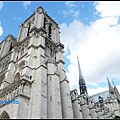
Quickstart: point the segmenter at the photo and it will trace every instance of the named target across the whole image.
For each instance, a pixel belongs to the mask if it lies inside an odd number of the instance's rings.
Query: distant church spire
[[[87,88],[86,87],[84,78],[82,74],[79,61],[78,57],[77,56],[78,61],[78,65],[79,73],[79,84],[80,94],[89,94],[87,92]]]
[[[114,88],[112,87],[108,78],[109,77],[107,77],[109,89],[109,92],[112,93],[114,92]]]

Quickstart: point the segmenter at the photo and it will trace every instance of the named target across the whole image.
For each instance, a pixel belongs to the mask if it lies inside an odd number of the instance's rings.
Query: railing
[[[22,80],[18,80],[12,83],[4,88],[0,91],[0,100],[4,101],[5,100],[9,101],[10,100],[20,95],[21,94],[29,98],[30,98],[30,96],[31,84],[33,83],[27,80],[23,79]],[[1,104],[0,107],[2,106]]]

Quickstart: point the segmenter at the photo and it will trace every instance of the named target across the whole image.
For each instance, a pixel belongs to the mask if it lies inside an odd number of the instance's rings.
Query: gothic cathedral
[[[110,119],[120,117],[120,95],[115,85],[113,88],[108,79],[109,90],[102,93],[91,96],[88,95],[86,86],[84,78],[81,71],[79,60],[78,59],[79,77],[80,96],[78,93],[77,88],[71,91],[69,88],[69,81],[67,78],[66,72],[64,69],[64,58],[63,60],[64,45],[60,41],[60,36],[59,27],[57,23],[46,13],[42,7],[39,7],[30,17],[21,24],[19,32],[17,38],[10,34],[0,43],[0,118],[5,119],[11,118],[15,119],[22,118],[29,118],[50,119],[55,118],[66,119],[64,118],[74,119],[78,118],[79,119],[90,118],[88,119],[96,118],[94,119],[108,118]]]

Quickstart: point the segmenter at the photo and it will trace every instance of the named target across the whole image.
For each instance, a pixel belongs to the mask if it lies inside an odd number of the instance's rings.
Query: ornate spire
[[[84,78],[82,74],[79,61],[78,57],[77,56],[78,61],[78,65],[79,73],[79,84],[80,94],[87,94],[87,91]]]
[[[107,77],[109,89],[109,92],[112,93],[114,92],[114,88],[112,87],[108,78],[109,77]]]
[[[79,80],[82,79],[84,80],[84,76],[83,78],[82,72],[80,66],[79,60],[77,56],[78,61],[78,65],[79,73]],[[86,81],[84,81],[84,82],[85,82]]]

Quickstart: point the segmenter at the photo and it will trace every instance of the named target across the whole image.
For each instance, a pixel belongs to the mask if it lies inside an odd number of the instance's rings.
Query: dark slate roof
[[[105,91],[91,96],[89,97],[94,98],[92,99],[96,102],[98,102],[98,99],[100,95],[103,99],[104,100],[106,100],[108,96],[109,98],[110,96],[109,90],[107,90]]]

